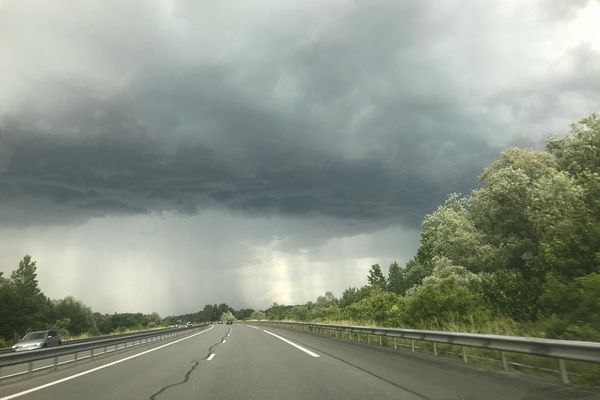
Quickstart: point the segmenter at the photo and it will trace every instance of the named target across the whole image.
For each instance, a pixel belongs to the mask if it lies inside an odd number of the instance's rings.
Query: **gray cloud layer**
[[[46,9],[53,18],[51,25],[21,4],[3,5],[2,21],[13,18],[11,36],[24,39],[22,45],[3,42],[14,89],[2,98],[0,201],[3,205],[0,219],[5,223],[64,223],[101,215],[144,213],[163,209],[191,213],[213,206],[254,214],[320,215],[353,221],[414,224],[449,192],[469,190],[484,165],[507,143],[531,143],[600,106],[598,52],[583,43],[558,57],[558,68],[547,68],[534,62],[537,38],[528,36],[537,30],[541,35],[557,27],[569,12],[546,10],[532,26],[517,15],[512,21],[499,4],[495,13],[475,1],[457,10],[449,4],[435,7],[424,3],[342,2],[323,8],[292,4],[270,8],[223,5],[209,7],[180,1],[168,8],[102,3],[76,8],[78,19]],[[29,47],[34,65],[27,64],[23,55]],[[512,11],[537,11],[532,5]]]
[[[155,1],[40,2],[24,0],[0,3],[0,236],[0,267],[7,272],[26,251],[39,260],[41,285],[54,298],[74,294],[99,310],[185,312],[207,302],[228,301],[237,306],[267,306],[271,301],[300,302],[330,289],[362,284],[370,263],[408,260],[415,253],[420,219],[451,192],[466,192],[476,185],[478,174],[503,148],[511,144],[541,148],[545,136],[564,133],[570,123],[600,108],[600,5],[587,1],[368,1],[338,0],[323,2],[258,0],[250,2]],[[109,281],[114,274],[122,277],[117,287]],[[98,290],[89,290],[89,281],[97,283]]]

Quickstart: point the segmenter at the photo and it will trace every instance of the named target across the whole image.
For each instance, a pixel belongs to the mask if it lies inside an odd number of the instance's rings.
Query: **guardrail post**
[[[53,371],[56,371],[58,366],[58,356],[55,356],[53,359]]]
[[[468,363],[468,359],[465,346],[461,346],[462,348],[462,352],[463,360],[465,364]]]
[[[394,340],[394,349],[397,350],[397,340],[394,336],[393,342]]]
[[[74,365],[77,365],[78,359],[78,352],[76,352],[74,353],[74,357],[73,361]]]
[[[433,346],[434,356],[436,356],[437,358],[438,354],[437,349],[436,342],[433,342]]]
[[[31,376],[33,371],[33,361],[29,361],[28,364],[28,376]]]
[[[415,351],[414,341],[412,338],[411,340],[411,349],[414,354]]]
[[[367,334],[367,338],[368,344],[371,344],[370,334]]]
[[[500,351],[503,368],[505,372],[507,372],[509,371],[508,364],[506,359],[506,355],[504,351]]]
[[[379,346],[382,346],[382,336],[379,336]]]
[[[91,349],[91,358],[95,357],[94,356],[94,349]]]
[[[561,375],[561,379],[563,384],[567,385],[571,384],[568,378],[568,375],[565,362],[564,359],[557,359],[558,363],[558,367]]]
[[[106,357],[107,351],[107,346],[104,346],[104,351],[103,353]]]

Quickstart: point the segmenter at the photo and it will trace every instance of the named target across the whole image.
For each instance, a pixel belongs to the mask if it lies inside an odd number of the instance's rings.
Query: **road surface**
[[[407,399],[465,400],[486,399],[516,399],[539,400],[568,399],[600,399],[599,393],[574,389],[537,380],[484,371],[449,360],[437,359],[425,354],[418,354],[363,344],[343,342],[330,338],[265,326],[218,324],[174,339],[87,360],[76,365],[64,365],[55,372],[41,372],[28,379],[18,379],[0,384],[0,400],[17,399],[107,400],[111,399],[261,399],[345,399]]]

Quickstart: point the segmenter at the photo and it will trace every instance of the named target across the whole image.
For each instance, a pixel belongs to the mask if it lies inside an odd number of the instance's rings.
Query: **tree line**
[[[81,301],[70,296],[56,300],[49,299],[39,287],[37,277],[37,263],[27,254],[19,263],[17,268],[6,278],[0,271],[0,347],[5,347],[15,342],[29,331],[52,329],[59,331],[64,338],[82,335],[94,336],[136,330],[164,327],[180,323],[193,322],[215,321],[224,317],[228,319],[236,318],[241,319],[249,318],[256,310],[246,308],[237,311],[225,303],[205,305],[203,309],[195,313],[169,316],[162,319],[157,313],[144,314],[140,313],[123,313],[105,314],[94,312]]]
[[[203,309],[195,313],[191,313],[178,315],[169,316],[164,319],[167,324],[176,324],[180,322],[200,322],[217,321],[224,318],[224,316],[240,319],[246,319],[250,317],[255,310],[247,308],[245,309],[235,310],[226,303],[222,303],[220,304],[206,304]]]
[[[103,314],[96,312],[82,302],[69,295],[63,299],[53,300],[47,297],[39,287],[37,277],[37,264],[27,254],[19,263],[17,269],[12,272],[9,277],[4,277],[0,271],[0,347],[13,343],[29,331],[36,330],[54,329],[59,331],[64,338],[85,334],[93,336],[103,334],[107,334],[139,329],[148,329],[160,326],[163,322],[157,313],[146,314],[140,313],[125,313]]]
[[[510,147],[484,171],[477,188],[467,195],[453,194],[423,221],[419,248],[414,258],[402,266],[393,262],[385,273],[378,264],[372,266],[367,277],[368,284],[359,288],[348,288],[338,300],[329,292],[315,301],[293,306],[275,304],[264,312],[266,318],[308,321],[349,321],[418,328],[463,330],[587,340],[600,340],[600,116],[594,114],[571,126],[570,134],[565,137],[549,139],[543,152]]]

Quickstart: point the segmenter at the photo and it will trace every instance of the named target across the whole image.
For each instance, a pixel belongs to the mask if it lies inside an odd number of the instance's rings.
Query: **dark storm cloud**
[[[267,142],[248,144],[243,155],[234,158],[224,157],[217,151],[196,143],[183,143],[176,149],[164,154],[159,143],[144,146],[134,141],[104,141],[103,137],[83,138],[26,133],[21,131],[17,135],[10,164],[0,178],[0,197],[7,210],[22,209],[35,219],[71,217],[75,219],[111,214],[144,213],[161,210],[173,210],[193,214],[206,207],[222,207],[252,214],[266,214],[277,213],[308,216],[320,215],[360,221],[365,220],[415,221],[424,207],[444,194],[432,181],[412,182],[419,177],[394,173],[380,160],[344,160],[317,149],[286,148],[285,144],[273,145]],[[15,223],[22,222],[25,215],[19,213],[2,216],[4,221]]]
[[[347,4],[323,11],[328,17],[323,21],[319,12],[297,12],[294,8],[275,16],[263,27],[247,22],[264,18],[257,12],[248,14],[241,29],[236,27],[235,14],[222,30],[203,32],[204,10],[189,9],[198,5],[182,3],[174,6],[168,23],[162,23],[161,11],[147,8],[130,33],[124,28],[130,20],[100,5],[95,12],[114,19],[108,28],[104,18],[81,18],[88,32],[80,38],[86,51],[66,52],[75,59],[92,54],[101,73],[69,71],[37,75],[0,113],[0,220],[4,223],[71,223],[102,215],[137,214],[173,210],[191,215],[207,208],[221,208],[254,215],[326,216],[354,223],[415,224],[449,193],[469,191],[484,166],[497,154],[501,145],[530,141],[516,131],[532,129],[536,138],[552,133],[555,126],[589,111],[566,101],[556,103],[561,93],[572,92],[583,98],[591,111],[600,104],[597,88],[586,85],[599,77],[589,65],[597,63],[597,52],[584,46],[564,56],[587,68],[582,76],[577,68],[559,70],[560,84],[544,85],[542,91],[517,78],[529,71],[517,51],[496,49],[496,34],[512,27],[476,2],[470,3],[468,16],[449,7],[434,8],[421,2],[405,3],[368,2]],[[546,112],[560,108],[557,124],[540,126],[539,121]],[[65,47],[78,48],[73,37],[67,35]],[[206,42],[207,34],[213,41],[224,40],[218,47]],[[504,79],[514,79],[509,90]],[[78,24],[68,19],[64,25]],[[556,78],[550,72],[544,79]]]

